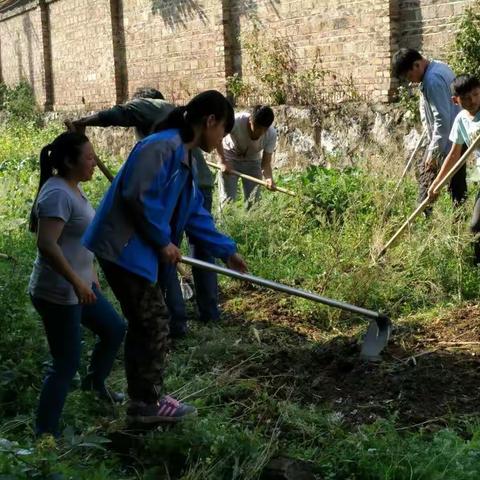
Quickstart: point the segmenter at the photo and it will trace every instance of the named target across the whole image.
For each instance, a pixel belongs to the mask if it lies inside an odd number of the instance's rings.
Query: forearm
[[[224,149],[222,143],[220,143],[217,147],[218,159],[217,163],[220,165],[226,165],[225,154]]]
[[[264,178],[267,179],[273,179],[272,164],[272,154],[264,154],[262,158],[261,165],[262,173]]]
[[[99,114],[95,112],[95,114],[83,117],[72,122],[75,126],[79,126],[83,127],[90,126],[104,126],[104,124],[100,118]]]
[[[446,158],[434,182],[434,183],[437,187],[449,173],[458,161],[460,159],[460,155],[450,153]]]
[[[59,274],[65,278],[68,282],[74,286],[81,282],[80,278],[72,268],[64,256],[62,251],[58,245],[58,244],[43,243],[39,243],[38,248],[41,254],[46,258],[53,269]]]

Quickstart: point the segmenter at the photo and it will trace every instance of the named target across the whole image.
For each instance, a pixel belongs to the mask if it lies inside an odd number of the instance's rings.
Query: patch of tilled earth
[[[263,358],[243,372],[247,377],[270,376],[264,385],[272,392],[281,392],[280,386],[290,385],[295,386],[292,400],[328,406],[340,415],[345,421],[354,425],[372,422],[395,414],[399,425],[415,425],[435,419],[441,424],[443,417],[477,413],[480,409],[480,307],[470,306],[449,313],[448,317],[438,319],[425,326],[404,326],[397,329],[384,353],[382,363],[363,362],[359,357],[360,345],[350,337],[337,337],[326,343],[298,343],[275,350],[270,342]]]

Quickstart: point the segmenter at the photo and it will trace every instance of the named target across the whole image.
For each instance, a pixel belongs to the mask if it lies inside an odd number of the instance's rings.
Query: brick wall
[[[113,54],[113,45],[111,29],[110,4],[108,0],[60,0],[49,4],[52,60],[52,74],[54,86],[54,103],[55,109],[64,110],[81,109],[92,110],[111,105],[116,102]]]
[[[311,65],[318,48],[323,68],[344,77],[352,76],[358,90],[375,100],[387,101],[393,84],[390,74],[391,53],[400,46],[412,46],[441,59],[452,38],[455,19],[472,0],[292,0],[31,0],[21,0],[17,9],[0,12],[0,76],[7,84],[14,84],[25,77],[33,86],[40,103],[50,104],[57,110],[95,110],[126,99],[139,85],[157,86],[172,101],[182,101],[201,90],[208,88],[224,89],[226,76],[238,71],[249,77],[247,55],[243,46],[242,34],[249,29],[253,14],[271,34],[287,37],[296,50],[301,64]],[[48,34],[49,48],[42,37],[41,18]],[[41,16],[39,4],[44,6]]]
[[[40,105],[45,103],[45,92],[42,43],[42,32],[39,8],[27,9],[20,10],[18,15],[11,16],[0,24],[0,54],[1,76],[3,81],[8,84],[17,84],[23,77],[32,85]]]
[[[201,90],[213,88],[223,90],[225,81],[225,65],[223,45],[223,31],[222,2],[217,0],[205,0],[201,2],[190,0],[130,0],[123,2],[123,17],[125,32],[126,61],[128,74],[128,89],[131,94],[138,86],[149,85],[157,87],[166,97],[175,101],[185,100]]]
[[[427,55],[440,59],[445,59],[448,46],[451,42],[455,27],[456,20],[468,5],[472,3],[472,0],[399,0],[399,35],[398,42],[401,47],[409,47],[414,48],[423,52]]]
[[[238,71],[246,57],[242,47],[242,33],[248,31],[252,16],[258,19],[267,35],[278,35],[289,38],[289,42],[295,47],[301,64],[311,65],[318,49],[322,63],[322,68],[345,77],[352,76],[359,90],[376,98],[386,97],[390,84],[387,68],[391,57],[389,3],[384,0],[339,0],[335,2],[312,0],[261,0],[249,3],[242,0],[232,0],[230,20],[234,28],[237,41],[232,47],[234,57],[233,66]],[[245,74],[249,73],[247,68]]]

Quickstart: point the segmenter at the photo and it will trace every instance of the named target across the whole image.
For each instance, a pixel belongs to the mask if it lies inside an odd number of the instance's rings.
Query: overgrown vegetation
[[[248,71],[248,80],[236,74],[227,79],[227,89],[236,102],[243,104],[252,104],[252,102],[264,102],[274,105],[281,105],[285,104],[296,105],[318,106],[322,104],[330,104],[348,100],[359,100],[360,96],[351,78],[343,78],[323,68],[320,53],[318,49],[311,65],[304,66],[291,38],[275,36],[256,19],[252,18],[250,23],[251,27],[242,37],[243,45],[246,55],[244,63],[249,66]]]
[[[337,346],[345,345],[352,358],[357,358],[356,341],[365,328],[365,321],[322,306],[222,280],[226,318],[220,326],[202,326],[193,322],[190,337],[176,344],[170,356],[166,382],[169,392],[197,405],[199,418],[171,429],[141,433],[127,429],[123,422],[124,409],[98,404],[91,396],[76,389],[70,394],[63,419],[66,434],[57,444],[33,439],[32,422],[48,350],[39,319],[29,303],[25,290],[35,253],[34,240],[25,227],[28,212],[37,187],[38,151],[63,129],[54,123],[42,128],[34,122],[10,122],[0,125],[0,252],[8,256],[0,261],[0,476],[17,479],[48,478],[111,480],[180,478],[184,480],[258,479],[272,456],[284,455],[307,461],[319,479],[449,479],[462,480],[477,478],[480,467],[478,419],[455,412],[445,412],[441,422],[428,418],[405,423],[401,400],[387,397],[379,414],[373,397],[365,390],[369,377],[415,368],[399,359],[361,371],[357,397],[351,408],[345,382],[351,360],[339,357],[333,371],[328,355],[335,357]],[[390,217],[383,219],[384,209],[402,166],[391,164],[399,146],[393,145],[374,155],[367,152],[354,168],[341,170],[316,167],[280,178],[281,183],[298,192],[299,199],[265,192],[261,203],[247,214],[240,205],[233,205],[218,218],[221,227],[236,239],[249,264],[251,273],[392,314],[398,334],[429,328],[441,308],[444,312],[478,295],[479,272],[471,265],[469,237],[465,221],[454,222],[449,200],[443,197],[434,209],[433,219],[419,221],[381,264],[373,261],[376,252],[415,204],[415,182],[406,180]],[[84,187],[95,205],[109,184],[99,173]],[[110,381],[114,389],[126,388],[120,358]],[[112,169],[118,168],[122,159],[102,155]],[[328,398],[321,385],[335,382]],[[86,334],[85,358],[93,340]]]
[[[30,85],[27,81],[23,81],[13,87],[10,87],[0,82],[0,115],[4,120],[26,122],[24,121],[38,123],[41,119],[40,111],[36,103],[34,93]]]
[[[472,4],[468,6],[463,14],[459,17],[457,31],[453,44],[450,49],[449,60],[450,64],[457,75],[464,74],[473,74],[480,77],[480,0],[475,0]]]

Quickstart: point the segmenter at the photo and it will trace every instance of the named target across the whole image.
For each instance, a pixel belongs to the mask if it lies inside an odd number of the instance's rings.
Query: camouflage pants
[[[148,403],[153,403],[157,401],[163,383],[164,367],[168,346],[169,323],[170,317],[165,303],[163,294],[159,286],[151,284],[147,280],[103,259],[99,259],[99,263],[114,294],[120,304],[124,315],[128,321],[128,328],[125,340],[125,368],[128,387],[128,395],[132,401],[142,401]]]

